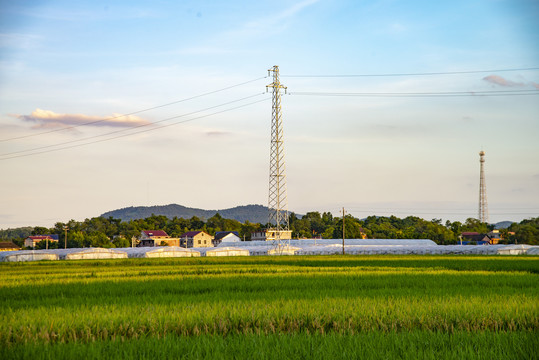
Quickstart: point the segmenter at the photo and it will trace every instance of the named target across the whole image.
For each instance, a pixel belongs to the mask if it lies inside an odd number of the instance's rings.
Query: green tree
[[[488,233],[490,231],[488,223],[484,223],[477,219],[473,218],[468,218],[465,222],[462,227],[462,232],[467,232]]]
[[[47,240],[43,240],[39,242],[37,242],[35,248],[36,250],[43,249],[58,249],[58,242],[52,241],[49,240],[47,245]]]
[[[34,227],[32,231],[32,235],[35,236],[50,234],[50,230],[49,229],[44,227],[41,227],[37,226],[39,227]]]
[[[112,240],[112,244],[117,248],[124,248],[131,247],[131,241],[126,238],[123,236],[117,236]]]
[[[190,224],[189,226],[190,230],[195,231],[201,230],[204,227],[205,223],[199,218],[195,216],[194,216],[189,220]]]

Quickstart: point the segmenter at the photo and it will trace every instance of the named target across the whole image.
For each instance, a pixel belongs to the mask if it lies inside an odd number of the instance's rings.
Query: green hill
[[[204,220],[210,218],[218,212],[223,218],[232,219],[242,222],[248,221],[254,223],[260,223],[265,224],[268,220],[268,211],[267,207],[260,205],[254,205],[238,206],[230,209],[214,210],[207,210],[195,208],[191,208],[176,204],[158,206],[143,206],[131,207],[110,211],[100,215],[106,218],[111,217],[125,221],[137,219],[143,219],[155,215],[163,215],[169,218],[180,218],[189,219],[194,216]]]

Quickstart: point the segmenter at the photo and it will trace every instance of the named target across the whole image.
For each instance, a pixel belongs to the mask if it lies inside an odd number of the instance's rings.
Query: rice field
[[[539,258],[522,256],[283,256],[264,257],[137,259],[20,263],[0,263],[0,358],[153,358],[364,358],[487,359],[500,358],[537,359],[539,320]]]

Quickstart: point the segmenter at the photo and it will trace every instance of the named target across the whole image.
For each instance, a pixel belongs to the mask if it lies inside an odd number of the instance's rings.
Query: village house
[[[498,244],[502,238],[499,230],[496,229],[491,231],[486,235],[490,238],[490,244],[493,245]]]
[[[0,251],[15,251],[20,250],[20,247],[18,246],[12,242],[0,242]]]
[[[463,232],[460,237],[463,245],[467,244],[474,243],[478,245],[485,245],[492,244],[490,245],[498,244],[501,238],[498,230],[494,230],[486,234],[482,234],[477,232]]]
[[[274,230],[269,229],[267,230],[263,230],[251,233],[251,240],[254,241],[270,241],[277,240],[277,232]],[[290,230],[280,230],[279,233],[279,240],[288,240],[292,239],[292,231]]]
[[[212,247],[214,246],[212,242],[213,239],[211,235],[208,234],[203,231],[190,231],[185,233],[180,236],[180,247]]]
[[[138,246],[143,247],[168,246],[179,246],[179,238],[173,238],[164,231],[160,230],[142,230],[139,238],[139,242]]]
[[[218,231],[220,232],[216,232],[215,236],[212,242],[214,246],[217,246],[222,243],[239,242],[242,240],[239,236],[238,232],[234,231]]]
[[[24,244],[25,247],[29,247],[33,248],[37,245],[36,244],[42,241],[47,241],[50,243],[54,242],[58,242],[58,239],[55,239],[49,235],[40,235],[38,236],[30,236],[25,239]]]

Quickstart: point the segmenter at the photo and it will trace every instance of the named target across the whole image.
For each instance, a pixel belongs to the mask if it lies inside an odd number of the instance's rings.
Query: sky
[[[539,216],[539,2],[533,0],[375,1],[345,0],[265,1],[63,1],[0,1],[0,229],[24,226],[53,226],[56,222],[81,221],[121,207],[176,204],[197,208],[220,210],[242,205],[268,203],[270,132],[272,108],[268,70],[276,65],[287,92],[281,98],[289,210],[300,214],[311,211],[345,212],[359,218],[374,215],[462,221],[479,215],[479,151],[485,151],[485,174],[490,222],[515,221]]]

